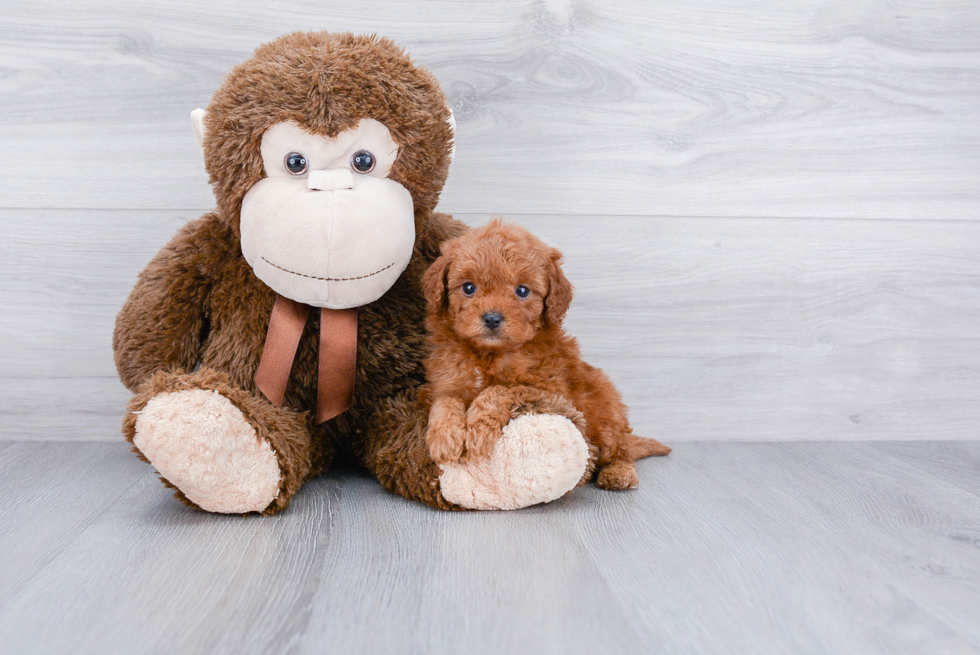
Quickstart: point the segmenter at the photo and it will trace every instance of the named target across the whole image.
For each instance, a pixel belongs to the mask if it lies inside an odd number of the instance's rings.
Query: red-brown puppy
[[[638,483],[634,460],[647,456],[668,454],[672,449],[655,440],[633,435],[625,406],[611,381],[602,371],[582,361],[576,341],[562,330],[561,323],[572,299],[572,286],[561,271],[559,251],[544,244],[527,230],[495,220],[484,227],[442,244],[441,255],[424,274],[423,287],[428,306],[427,324],[432,350],[425,363],[432,403],[427,440],[433,459],[439,463],[478,459],[490,454],[515,404],[532,403],[549,394],[567,397],[586,418],[586,440],[596,453],[596,484],[603,489],[629,489]]]

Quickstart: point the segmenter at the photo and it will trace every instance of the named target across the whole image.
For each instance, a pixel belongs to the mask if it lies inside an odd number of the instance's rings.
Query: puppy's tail
[[[654,439],[641,437],[634,435],[630,435],[632,442],[630,445],[630,450],[633,456],[637,459],[653,456],[664,456],[672,452],[671,448]]]

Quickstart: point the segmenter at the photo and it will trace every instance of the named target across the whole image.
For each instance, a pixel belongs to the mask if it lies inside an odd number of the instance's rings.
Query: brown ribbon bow
[[[322,423],[340,414],[349,408],[352,402],[356,359],[357,331],[357,309],[336,310],[320,308],[320,323],[317,407],[317,424]],[[278,295],[272,310],[265,344],[255,379],[256,384],[266,397],[277,406],[281,407],[298,346],[312,307]]]

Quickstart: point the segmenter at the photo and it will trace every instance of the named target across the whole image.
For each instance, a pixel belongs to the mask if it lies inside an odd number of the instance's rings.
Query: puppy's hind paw
[[[614,461],[604,467],[599,472],[596,481],[597,487],[607,490],[625,490],[635,488],[639,482],[637,473],[634,462],[620,461]]]

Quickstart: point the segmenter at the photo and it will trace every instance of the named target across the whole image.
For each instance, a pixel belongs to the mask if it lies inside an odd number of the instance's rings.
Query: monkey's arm
[[[116,320],[113,338],[114,359],[121,380],[126,387],[134,391],[155,372],[160,370],[191,371],[197,362],[205,329],[205,301],[210,289],[213,271],[224,251],[222,233],[228,229],[221,226],[215,215],[211,214],[186,224],[143,270]]]
[[[533,401],[530,391],[521,406],[509,408],[523,421],[505,437],[505,447],[483,460],[452,462],[440,466],[433,459],[426,444],[426,430],[431,404],[426,386],[381,400],[366,427],[363,440],[357,442],[358,454],[366,466],[386,488],[405,497],[417,500],[439,509],[514,509],[552,500],[591,478],[595,463],[594,453],[582,437],[585,427],[582,416],[565,397],[543,395]]]
[[[384,487],[404,497],[414,499],[440,509],[462,509],[443,498],[440,487],[440,467],[433,461],[426,443],[427,424],[431,405],[425,388],[414,388],[381,400],[369,419],[362,439],[356,442],[356,450],[362,462]]]

